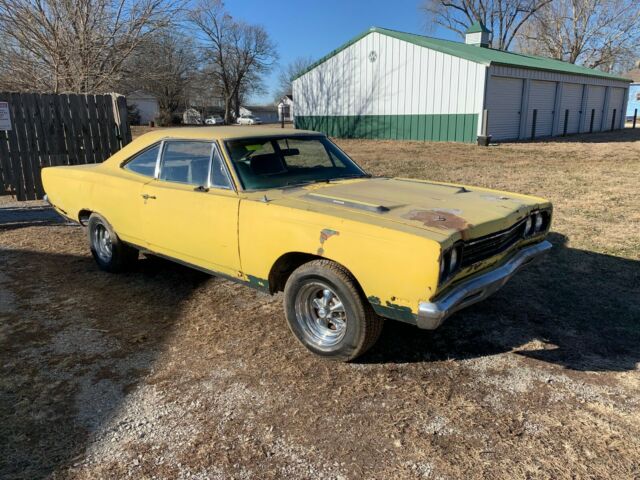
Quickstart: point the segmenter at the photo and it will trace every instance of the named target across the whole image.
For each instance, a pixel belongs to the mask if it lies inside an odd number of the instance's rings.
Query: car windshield
[[[326,182],[337,179],[365,177],[369,176],[330,141],[325,136],[288,136],[245,138],[229,140],[225,142],[230,158],[244,189],[249,190],[276,188],[282,188],[319,182]]]

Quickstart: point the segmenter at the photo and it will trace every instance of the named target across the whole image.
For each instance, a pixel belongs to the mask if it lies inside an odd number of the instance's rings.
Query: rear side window
[[[162,156],[159,179],[167,181],[189,184],[197,186],[206,186],[209,172],[209,166],[213,145],[209,142],[179,141],[167,141],[165,145]]]
[[[159,144],[144,151],[136,156],[124,165],[124,168],[133,172],[150,177],[153,177],[155,173],[156,163],[160,147]]]

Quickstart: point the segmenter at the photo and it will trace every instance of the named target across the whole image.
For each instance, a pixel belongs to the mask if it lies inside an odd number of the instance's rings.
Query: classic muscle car
[[[552,205],[544,199],[474,187],[407,178],[371,177],[323,134],[309,131],[272,129],[247,130],[239,127],[161,129],[142,136],[101,164],[44,168],[42,176],[48,200],[60,214],[87,227],[90,249],[100,269],[118,273],[131,265],[141,252],[162,257],[269,292],[283,291],[285,316],[293,335],[313,353],[339,360],[352,360],[376,343],[385,318],[406,322],[424,329],[435,329],[451,314],[489,296],[503,285],[519,268],[552,247],[545,238],[551,223]]]

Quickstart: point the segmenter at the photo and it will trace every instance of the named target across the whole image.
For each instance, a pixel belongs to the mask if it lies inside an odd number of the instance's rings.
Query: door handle
[[[143,194],[141,195],[144,200],[151,199],[156,199],[156,196],[151,195],[147,194]]]

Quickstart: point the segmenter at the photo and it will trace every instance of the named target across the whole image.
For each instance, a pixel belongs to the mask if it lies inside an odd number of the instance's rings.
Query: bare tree
[[[532,17],[536,12],[554,0],[426,0],[421,7],[427,16],[428,26],[433,22],[463,36],[466,30],[476,21],[480,21],[493,32],[493,47],[502,50],[508,50],[519,31]]]
[[[165,125],[170,124],[177,109],[187,105],[190,86],[196,80],[198,65],[194,43],[191,38],[168,29],[162,29],[142,41],[125,65],[122,85],[128,90],[141,89],[151,93],[157,98],[160,112],[158,120],[160,124]]]
[[[120,79],[124,63],[143,39],[159,27],[167,24],[176,5],[169,0],[0,0],[0,37],[4,40],[1,60],[0,88],[27,91],[75,92],[79,93],[103,91],[109,88]]]
[[[276,102],[286,95],[292,95],[292,80],[311,65],[315,62],[311,57],[298,57],[280,69],[278,76],[278,86],[276,91],[275,100]]]
[[[202,0],[190,16],[190,20],[202,34],[203,53],[210,66],[211,81],[220,86],[224,98],[225,108],[225,121],[230,122],[232,118],[232,111],[238,117],[241,97],[247,94],[249,89],[260,88],[259,79],[270,71],[277,59],[276,47],[263,27],[249,24],[234,19],[225,11],[223,2],[219,0]]]
[[[640,2],[636,0],[556,0],[535,14],[534,18],[520,33],[518,40],[519,49],[525,52],[554,58],[572,63],[577,63],[593,68],[599,68],[606,71],[621,70],[630,67],[640,51]]]

